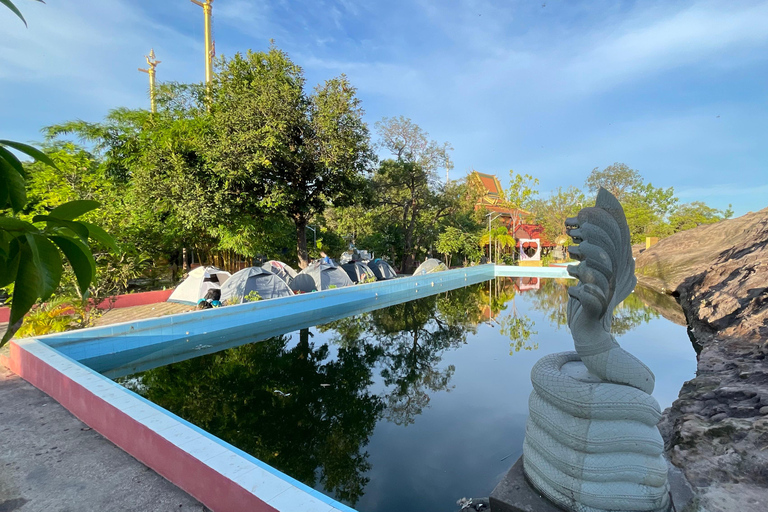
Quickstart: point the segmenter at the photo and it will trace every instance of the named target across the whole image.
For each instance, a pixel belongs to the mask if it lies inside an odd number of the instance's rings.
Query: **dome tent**
[[[378,258],[374,260],[367,263],[367,265],[371,270],[374,274],[377,280],[384,280],[396,278],[397,274],[395,270],[385,261]]]
[[[200,299],[204,297],[209,289],[215,288],[219,288],[230,278],[231,274],[216,267],[210,266],[205,267],[198,267],[189,272],[188,277],[176,287],[174,291],[167,300],[169,302],[176,302],[186,304],[196,305]]]
[[[341,266],[355,284],[362,282],[371,282],[376,281],[376,277],[372,270],[365,264],[357,261],[342,264]]]
[[[286,283],[278,276],[259,267],[248,267],[233,274],[221,288],[221,303],[236,304],[257,300],[252,294],[257,293],[259,298],[265,300],[294,295]]]
[[[288,283],[299,274],[291,267],[285,263],[278,261],[274,260],[270,260],[264,264],[261,268],[276,275],[281,278],[284,282]]]
[[[301,292],[308,292],[326,290],[332,287],[341,288],[339,287],[351,286],[354,284],[350,279],[345,271],[333,263],[313,262],[293,279],[290,284],[291,289],[296,293]]]
[[[413,273],[414,276],[419,275],[448,270],[447,266],[439,260],[434,258],[426,259]]]

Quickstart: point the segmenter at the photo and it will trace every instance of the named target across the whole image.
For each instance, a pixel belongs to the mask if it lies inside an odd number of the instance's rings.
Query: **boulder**
[[[676,234],[645,250],[636,250],[636,272],[639,282],[676,298],[683,309],[691,338],[699,353],[697,376],[683,386],[678,399],[664,413],[660,426],[668,456],[672,463],[682,468],[690,482],[698,487],[703,505],[710,511],[728,510],[763,511],[768,497],[768,370],[768,208],[760,211]]]

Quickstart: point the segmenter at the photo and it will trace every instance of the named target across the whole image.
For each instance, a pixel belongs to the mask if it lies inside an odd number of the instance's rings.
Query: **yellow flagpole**
[[[149,75],[150,93],[151,112],[156,114],[156,100],[155,89],[156,67],[161,61],[156,60],[154,51],[152,48],[149,55],[144,57],[146,58],[148,69],[137,68],[140,72],[144,72]]]
[[[212,34],[211,20],[212,12],[212,6],[213,0],[205,0],[202,2],[198,0],[189,0],[193,3],[203,8],[204,12],[204,23],[205,45],[205,80],[208,85],[210,85],[212,78],[212,63],[214,55],[214,44]]]

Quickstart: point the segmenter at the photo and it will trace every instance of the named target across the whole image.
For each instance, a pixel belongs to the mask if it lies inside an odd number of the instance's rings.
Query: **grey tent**
[[[430,258],[425,261],[415,270],[413,274],[414,276],[419,275],[447,270],[449,270],[447,266],[439,260],[434,258]]]
[[[337,288],[354,285],[344,270],[332,263],[313,262],[293,279],[290,284],[291,289],[296,293],[326,290],[332,287]]]
[[[376,280],[376,277],[372,270],[365,264],[358,261],[342,264],[341,266],[354,283],[365,282],[371,282]]]
[[[377,280],[383,280],[392,279],[397,277],[396,271],[385,261],[378,258],[374,260],[367,263],[367,265],[371,270],[374,274]]]
[[[236,304],[257,300],[253,294],[257,293],[260,299],[265,300],[294,295],[286,283],[278,276],[259,267],[249,267],[235,273],[227,280],[221,288],[221,303]]]
[[[282,262],[274,260],[270,260],[264,264],[261,268],[267,271],[277,275],[286,283],[290,283],[290,281],[298,275],[296,271],[288,265]]]

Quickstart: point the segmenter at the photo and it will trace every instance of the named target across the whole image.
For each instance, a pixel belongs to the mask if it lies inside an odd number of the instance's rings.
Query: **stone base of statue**
[[[563,510],[541,495],[528,481],[523,471],[523,457],[521,456],[512,467],[490,495],[490,512],[563,512]],[[695,504],[693,490],[681,471],[675,467],[669,464],[669,480],[671,496],[670,510],[681,512],[692,510]]]

